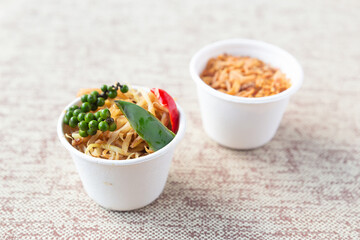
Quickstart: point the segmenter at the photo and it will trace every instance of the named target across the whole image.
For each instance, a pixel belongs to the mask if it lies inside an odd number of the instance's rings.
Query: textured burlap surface
[[[57,1],[33,0],[29,1],[0,1],[0,81],[2,90],[0,96],[0,238],[15,239],[34,239],[79,237],[87,238],[154,239],[360,239],[360,33],[360,1],[350,0],[340,4],[335,1],[168,1]],[[116,81],[124,81],[134,84],[167,89],[185,110],[188,122],[187,134],[177,149],[164,191],[158,199],[147,207],[131,212],[112,212],[100,207],[86,195],[72,160],[56,137],[56,122],[61,111],[74,97],[79,88],[99,86]],[[222,148],[208,138],[202,129],[195,87],[189,75],[188,66],[191,56],[204,45],[214,41],[234,37],[264,40],[290,51],[302,64],[305,74],[303,87],[291,100],[277,133],[272,141],[259,149],[248,151],[238,151]]]

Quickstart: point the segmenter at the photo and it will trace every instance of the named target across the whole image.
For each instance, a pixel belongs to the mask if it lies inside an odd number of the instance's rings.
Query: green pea
[[[69,120],[73,115],[73,111],[69,110],[65,113],[65,115]]]
[[[106,109],[101,110],[101,116],[100,114],[101,118],[106,119],[111,116],[109,109],[105,108]]]
[[[124,93],[128,92],[129,89],[127,85],[123,85],[121,89],[120,89],[122,93]]]
[[[93,111],[97,110],[98,107],[96,103],[92,104],[91,105],[91,110]]]
[[[86,102],[84,102],[81,106],[81,110],[86,113],[90,111],[91,110],[91,106],[90,103]]]
[[[81,101],[84,103],[88,101],[88,95],[86,94],[82,96],[81,97]]]
[[[94,114],[96,119],[102,118],[101,117],[101,111],[98,111]]]
[[[93,129],[89,128],[91,129],[87,130],[88,135],[95,135],[97,133],[97,129]]]
[[[91,120],[88,124],[89,129],[96,129],[97,131],[98,127],[98,121],[96,120]]]
[[[71,111],[73,111],[79,108],[79,106],[75,105],[74,105],[68,109]]]
[[[80,121],[82,122],[79,122],[78,126],[80,130],[87,131],[89,127],[88,128],[88,123],[84,121]]]
[[[117,95],[117,91],[116,90],[112,90],[108,92],[108,97],[111,98],[115,98]]]
[[[103,121],[101,121],[98,125],[99,130],[103,131],[104,132],[108,130],[109,128],[109,126],[107,122]]]
[[[115,122],[112,122],[109,126],[109,131],[115,131],[117,127],[117,126]]]
[[[79,114],[78,114],[77,118],[79,122],[82,121],[84,121],[86,113],[82,112]]]
[[[95,119],[95,117],[93,113],[87,113],[85,116],[85,121],[88,123],[93,120]]]
[[[82,112],[80,109],[76,109],[75,111],[74,109],[73,116],[76,117]]]
[[[91,95],[88,96],[88,102],[91,104],[96,102],[97,98],[96,96],[91,94]]]
[[[77,117],[74,116],[70,118],[69,121],[69,126],[73,128],[75,128],[77,126],[78,122]]]
[[[69,117],[65,116],[63,120],[64,124],[69,125]]]
[[[98,98],[97,99],[97,106],[103,106],[105,103],[105,99],[101,97],[100,97]]]
[[[79,135],[82,137],[87,137],[88,135],[88,134],[87,130],[79,130]]]
[[[104,84],[101,88],[102,91],[105,92],[107,91],[108,87],[108,86]]]
[[[98,91],[94,91],[90,94],[93,95],[96,97],[98,97],[99,93]]]

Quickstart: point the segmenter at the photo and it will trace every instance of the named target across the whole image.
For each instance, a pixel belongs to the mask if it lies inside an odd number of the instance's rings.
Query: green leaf
[[[175,134],[162,124],[156,117],[146,110],[139,106],[133,103],[119,100],[115,101],[116,104],[128,120],[131,126],[141,138],[143,138],[149,145],[152,150],[156,151],[162,148],[172,141],[175,136]]]

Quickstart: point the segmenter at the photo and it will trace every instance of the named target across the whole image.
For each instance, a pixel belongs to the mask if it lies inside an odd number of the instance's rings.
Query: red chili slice
[[[155,96],[159,99],[160,103],[168,109],[170,118],[171,125],[171,129],[175,134],[178,130],[179,124],[179,113],[175,102],[171,96],[165,91],[161,89],[156,88],[152,88],[151,91]]]

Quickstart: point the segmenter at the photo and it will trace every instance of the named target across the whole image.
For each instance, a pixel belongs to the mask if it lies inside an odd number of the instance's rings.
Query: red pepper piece
[[[165,91],[161,89],[156,88],[152,88],[151,91],[155,96],[159,99],[160,103],[168,109],[170,118],[171,125],[171,129],[175,134],[178,130],[179,124],[179,113],[175,102],[171,96]]]

